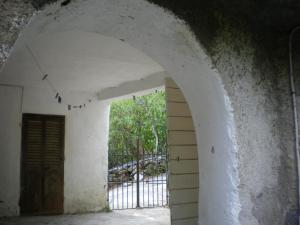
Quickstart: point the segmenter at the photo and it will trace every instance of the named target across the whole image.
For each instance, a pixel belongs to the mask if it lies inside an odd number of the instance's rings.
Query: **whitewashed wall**
[[[65,106],[58,104],[55,100],[52,92],[46,88],[42,89],[28,88],[24,87],[24,91],[22,113],[31,113],[61,115],[65,115],[66,119],[65,130],[65,152],[64,211],[67,213],[96,211],[106,208],[107,154],[109,105],[105,102],[94,101],[84,109],[74,109],[69,112]],[[1,154],[0,161],[0,216],[10,216],[19,214],[20,180],[21,133],[21,113],[20,113],[22,89],[13,87],[6,87],[0,86],[0,102],[1,106],[0,115],[0,124],[1,122],[0,137]],[[66,93],[66,98],[70,101],[75,103],[89,97],[85,94],[79,93]]]
[[[208,56],[199,44],[194,35],[185,23],[163,9],[146,1],[136,0],[100,0],[89,0],[87,1],[73,1],[66,7],[61,8],[59,4],[52,4],[48,6],[35,17],[21,35],[22,39],[15,47],[21,46],[25,42],[30,42],[43,35],[49,35],[68,30],[78,30],[86,32],[92,32],[122,40],[146,54],[161,65],[181,89],[189,104],[195,127],[198,146],[199,164],[199,202],[198,206],[199,224],[208,225],[222,224],[227,225],[239,225],[240,204],[239,193],[238,146],[236,140],[236,127],[233,118],[233,111],[230,100],[224,87],[219,73],[213,67]],[[247,198],[245,201],[251,203],[251,199]],[[249,176],[256,173],[252,172]]]
[[[65,213],[85,212],[98,211],[102,209],[106,206],[107,170],[108,166],[107,161],[108,122],[109,116],[109,106],[105,103],[96,103],[88,106],[87,110],[78,111],[66,117],[66,148],[65,152],[66,156],[65,167]]]
[[[13,215],[18,215],[19,211],[18,204],[20,193],[20,159],[21,151],[20,153],[21,143],[21,125],[20,127],[21,114],[20,112],[22,92],[22,88],[16,87],[4,86],[0,85],[0,216]]]

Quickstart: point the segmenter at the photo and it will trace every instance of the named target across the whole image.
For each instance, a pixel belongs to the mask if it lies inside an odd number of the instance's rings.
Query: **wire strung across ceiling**
[[[57,89],[49,79],[49,74],[45,73],[30,47],[26,44],[25,45],[31,56],[33,60],[36,65],[42,76],[41,77],[42,81],[45,81],[54,93],[54,97],[60,105],[61,104],[65,104],[68,110],[70,110],[73,108],[77,108],[81,109],[86,107],[87,104],[92,102],[92,100],[90,99],[86,102],[82,104],[76,105],[67,103]]]

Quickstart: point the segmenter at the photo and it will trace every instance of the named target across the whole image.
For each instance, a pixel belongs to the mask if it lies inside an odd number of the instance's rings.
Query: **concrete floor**
[[[114,211],[110,213],[99,213],[91,214],[71,215],[51,216],[27,217],[16,217],[0,218],[0,225],[133,225],[131,224],[138,225],[170,225],[170,214],[168,208],[155,208],[153,209],[138,209],[122,210]]]

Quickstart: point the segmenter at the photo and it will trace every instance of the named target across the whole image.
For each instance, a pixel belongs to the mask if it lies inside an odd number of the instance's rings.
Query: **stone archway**
[[[189,104],[194,121],[197,136],[200,178],[199,185],[199,222],[206,224],[238,224],[239,207],[237,163],[237,149],[235,135],[235,128],[230,100],[225,91],[218,73],[212,68],[210,60],[185,23],[171,14],[156,6],[145,1],[131,0],[126,2],[119,0],[113,2],[108,0],[104,1],[91,0],[88,2],[75,2],[62,9],[59,4],[48,5],[40,14],[36,15],[28,26],[23,32],[21,37],[15,45],[15,50],[42,35],[49,35],[67,30],[77,30],[97,33],[119,39],[124,41],[148,55],[162,66],[180,87]]]

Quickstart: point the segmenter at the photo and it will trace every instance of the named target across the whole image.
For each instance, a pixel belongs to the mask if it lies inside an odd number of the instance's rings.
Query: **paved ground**
[[[99,213],[91,214],[73,215],[51,216],[37,217],[22,217],[0,218],[0,225],[133,225],[170,225],[170,218],[169,209],[165,208],[156,208],[154,209],[140,209],[120,210],[109,213]]]
[[[168,196],[167,190],[166,173],[158,176],[147,178],[140,182],[140,207],[150,207],[165,206],[168,204],[167,199],[167,194]],[[109,203],[111,209],[117,209],[136,208],[137,200],[136,202],[137,196],[137,183],[122,183],[124,184],[114,188],[109,191]]]

